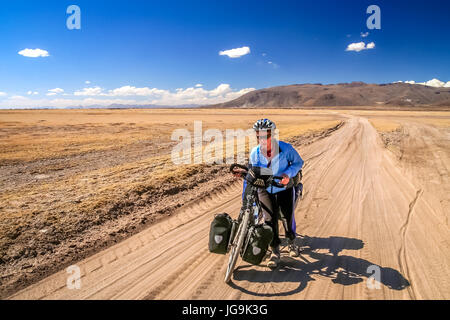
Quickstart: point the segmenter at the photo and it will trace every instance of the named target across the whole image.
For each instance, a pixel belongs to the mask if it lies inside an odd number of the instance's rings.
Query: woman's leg
[[[274,195],[270,194],[264,189],[258,189],[258,198],[261,204],[261,208],[264,215],[265,223],[271,226],[273,231],[274,235],[273,239],[270,245],[273,249],[274,248],[278,247],[281,242],[279,237],[278,222],[278,215],[274,215],[275,199]]]
[[[286,237],[291,240],[295,239],[296,235],[295,207],[295,188],[289,188],[289,189],[276,193],[277,203],[282,213],[286,223],[282,223],[285,227],[286,231]]]

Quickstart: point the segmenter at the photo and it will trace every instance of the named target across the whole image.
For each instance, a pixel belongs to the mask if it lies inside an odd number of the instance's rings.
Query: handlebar
[[[272,185],[276,186],[276,187],[289,189],[289,188],[293,187],[294,183],[294,180],[291,178],[289,178],[289,182],[285,185],[278,183],[272,180]],[[283,177],[277,176],[273,176],[272,178],[274,179],[281,180],[283,179]]]
[[[271,184],[275,186],[280,188],[284,188],[288,189],[288,188],[292,187],[294,182],[293,179],[289,178],[289,182],[285,185],[279,183],[273,180],[274,179],[281,180],[284,178],[279,176],[274,176],[273,175]]]
[[[247,174],[249,170],[250,169],[246,166],[238,164],[232,164],[230,167],[230,172],[240,174],[241,177],[248,181],[248,182],[253,184],[251,180],[250,182],[246,177]],[[294,183],[294,179],[290,178],[288,184],[284,185],[277,182],[274,180],[281,180],[284,178],[281,176],[271,176],[267,178],[267,180],[271,186],[272,185],[281,188],[285,188],[287,189],[293,187]],[[236,171],[233,169],[237,168],[241,169],[245,171],[245,175],[242,174],[242,172]]]
[[[230,168],[230,172],[234,172],[234,168],[237,167],[246,171],[247,172],[249,168],[247,166],[234,163],[235,164],[231,164]]]

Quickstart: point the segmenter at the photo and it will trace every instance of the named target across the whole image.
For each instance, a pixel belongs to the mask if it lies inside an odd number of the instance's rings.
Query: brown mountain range
[[[417,84],[398,83],[378,84],[369,84],[362,82],[352,82],[327,85],[317,84],[299,84],[267,88],[252,91],[236,99],[223,103],[205,106],[213,108],[225,108],[229,107],[240,108],[286,108],[309,107],[357,106],[369,106],[380,107],[385,106],[390,107],[394,106],[405,107],[427,106],[436,108],[443,107],[450,107],[450,88],[439,88]]]

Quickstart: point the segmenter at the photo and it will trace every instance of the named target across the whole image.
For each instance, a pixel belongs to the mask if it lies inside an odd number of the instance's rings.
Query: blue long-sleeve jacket
[[[298,153],[291,144],[282,141],[278,141],[280,151],[271,161],[270,166],[268,166],[268,161],[266,157],[260,152],[260,147],[259,145],[253,148],[250,154],[250,164],[256,166],[270,168],[274,176],[280,176],[283,174],[285,174],[292,178],[297,174],[304,164],[303,160]],[[266,189],[269,193],[277,193],[286,189],[273,186],[271,186]]]

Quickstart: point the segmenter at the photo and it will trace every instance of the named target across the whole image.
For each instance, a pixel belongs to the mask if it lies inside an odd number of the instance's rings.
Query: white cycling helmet
[[[261,131],[274,130],[276,127],[275,123],[268,119],[262,119],[258,120],[254,123],[253,128],[256,131]]]

